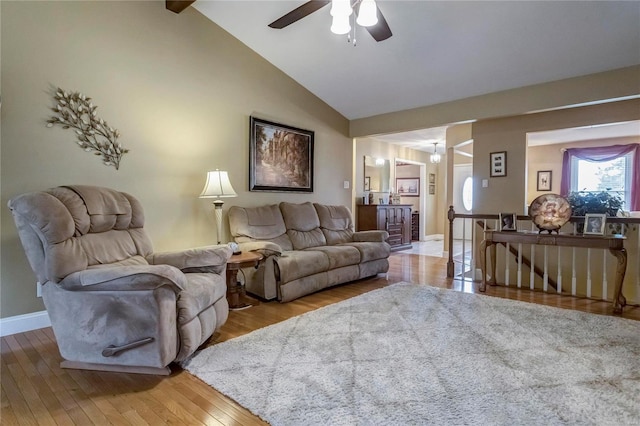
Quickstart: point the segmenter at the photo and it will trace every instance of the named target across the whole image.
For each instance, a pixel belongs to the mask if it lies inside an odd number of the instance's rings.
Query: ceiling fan
[[[292,24],[318,10],[330,3],[334,3],[330,0],[312,0],[305,3],[271,23],[268,26],[275,29],[282,29]],[[374,39],[378,42],[388,39],[392,34],[387,22],[379,8],[375,7],[377,18],[377,23],[365,27]],[[374,3],[369,0],[346,0],[349,7],[349,11],[353,10],[354,15],[362,13],[359,6],[363,6],[363,3]],[[332,16],[334,16],[334,26],[335,24],[336,16],[334,12],[335,5],[332,5]],[[349,19],[347,15],[342,19]],[[351,28],[346,21],[347,28]],[[348,33],[348,29],[341,34]],[[334,27],[332,25],[332,32]]]

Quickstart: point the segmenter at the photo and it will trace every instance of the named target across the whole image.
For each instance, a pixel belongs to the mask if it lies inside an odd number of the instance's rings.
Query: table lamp
[[[221,245],[222,227],[222,210],[223,202],[220,198],[237,196],[230,182],[227,171],[214,170],[207,173],[207,177],[205,185],[199,198],[214,198],[213,202],[217,228],[217,243]]]

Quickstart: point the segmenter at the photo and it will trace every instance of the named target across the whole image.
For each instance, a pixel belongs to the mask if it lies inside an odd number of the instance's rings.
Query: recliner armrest
[[[177,293],[186,288],[187,281],[183,273],[176,268],[168,265],[134,265],[132,266],[104,267],[83,270],[70,274],[57,284],[68,291],[137,291],[152,290],[168,284]]]
[[[232,250],[226,245],[212,245],[184,250],[168,252],[154,253],[150,255],[146,258],[149,263],[155,265],[170,265],[175,267],[186,273],[193,272],[210,272],[219,273],[223,272],[227,262],[232,254]]]
[[[384,242],[388,239],[389,235],[387,231],[379,230],[372,230],[368,231],[362,231],[354,232],[352,238],[354,242]]]

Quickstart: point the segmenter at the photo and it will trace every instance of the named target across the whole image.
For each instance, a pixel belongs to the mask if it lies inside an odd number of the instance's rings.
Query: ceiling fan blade
[[[330,3],[330,0],[312,0],[305,3],[268,25],[269,27],[277,29],[281,29],[297,21],[318,10],[326,5]]]
[[[366,28],[373,38],[378,42],[385,40],[391,37],[392,35],[390,28],[379,7],[378,6],[377,11],[378,22],[374,25]]]

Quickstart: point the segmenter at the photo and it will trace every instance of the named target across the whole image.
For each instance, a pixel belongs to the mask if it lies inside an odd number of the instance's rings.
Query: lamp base
[[[213,201],[214,207],[214,211],[216,220],[217,238],[217,244],[220,245],[222,237],[222,218],[223,212],[222,207],[224,203],[221,199],[217,199]]]

